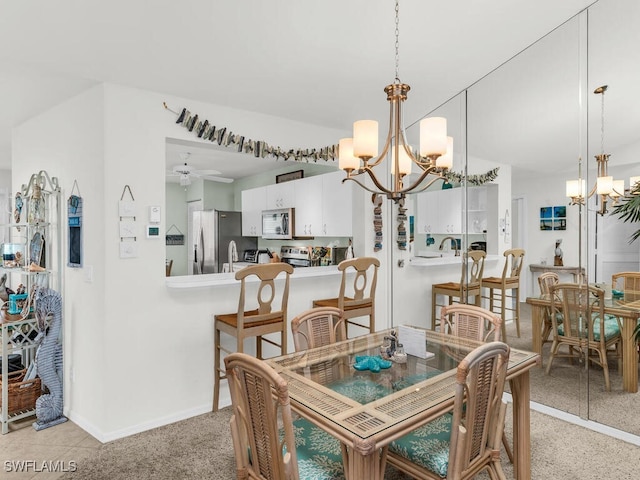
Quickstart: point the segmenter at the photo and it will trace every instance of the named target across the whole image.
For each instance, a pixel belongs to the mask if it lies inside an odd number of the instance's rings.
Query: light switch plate
[[[153,224],[154,223],[160,223],[161,219],[161,207],[159,206],[149,206],[149,222]]]

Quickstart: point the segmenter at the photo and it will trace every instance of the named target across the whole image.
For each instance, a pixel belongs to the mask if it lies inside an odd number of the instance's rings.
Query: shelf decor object
[[[39,324],[41,332],[46,332],[42,341],[37,349],[36,358],[37,375],[49,392],[40,396],[36,402],[36,414],[37,420],[32,425],[37,431],[68,421],[63,415],[63,381],[62,346],[60,342],[60,335],[62,327],[62,299],[60,293],[52,289],[46,288],[38,288],[35,295],[35,311]],[[47,329],[44,323],[45,318],[51,318]]]

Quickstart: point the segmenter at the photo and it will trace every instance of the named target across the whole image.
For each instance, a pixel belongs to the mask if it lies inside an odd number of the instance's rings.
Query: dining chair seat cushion
[[[394,441],[389,444],[389,450],[395,454],[402,457],[415,464],[419,465],[443,478],[447,476],[449,456],[449,452],[452,420],[453,417],[449,412],[429,423]]]
[[[604,337],[605,341],[608,341],[614,337],[620,335],[620,327],[617,318],[612,315],[605,314],[604,327]],[[601,332],[600,331],[600,323],[597,314],[593,314],[594,321],[593,326],[593,337],[594,341],[600,341]],[[558,335],[564,335],[564,325],[558,325]],[[587,337],[586,329],[582,336]]]
[[[293,423],[296,447],[296,452],[300,479],[321,480],[345,480],[341,445],[337,439],[304,418],[298,418]]]

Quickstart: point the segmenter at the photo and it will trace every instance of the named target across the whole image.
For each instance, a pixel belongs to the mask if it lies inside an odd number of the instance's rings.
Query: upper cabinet
[[[321,176],[323,180],[322,189],[322,236],[337,237],[351,237],[353,230],[352,228],[353,182],[341,182],[345,175],[343,171],[337,171],[332,173]]]
[[[266,209],[272,209],[289,208],[294,207],[295,195],[294,186],[294,182],[291,181],[282,183],[270,185],[266,186]]]
[[[262,233],[262,218],[261,213],[265,208],[267,196],[267,187],[257,187],[259,188],[250,189],[242,191],[242,236],[260,236]]]
[[[294,235],[300,237],[352,237],[352,206],[353,184],[349,182],[341,183],[344,176],[343,172],[338,171],[330,173],[312,176],[297,180],[242,191],[243,236],[258,236],[262,235],[261,226],[261,214],[263,210],[283,208],[295,208],[295,230]]]
[[[485,185],[467,188],[467,205],[463,209],[463,188],[455,188],[440,190],[434,190],[418,194],[417,199],[417,207],[416,224],[418,228],[417,233],[430,234],[460,234],[464,233],[477,234],[486,233],[497,221],[497,185]],[[464,215],[465,210],[468,215],[468,226],[465,226]]]

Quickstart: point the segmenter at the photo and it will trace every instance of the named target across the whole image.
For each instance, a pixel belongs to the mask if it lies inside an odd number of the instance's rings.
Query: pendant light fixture
[[[608,162],[610,154],[605,153],[604,146],[604,95],[608,88],[607,84],[594,89],[594,94],[601,95],[601,146],[600,153],[594,156],[597,162],[597,176],[596,183],[587,195],[591,197],[596,193],[599,197],[599,207],[596,213],[602,215],[608,213],[607,204],[609,202],[616,206],[619,198],[625,194],[624,180],[615,180],[608,173]],[[582,177],[581,167],[578,180],[570,180],[566,182],[566,194],[571,200],[569,205],[584,205],[585,201],[585,181]],[[639,177],[630,177],[631,189],[637,181]]]
[[[420,149],[416,153],[407,142],[403,122],[402,106],[410,87],[399,80],[399,1],[395,1],[395,81],[384,88],[390,108],[388,133],[382,151],[378,152],[378,122],[373,120],[362,120],[354,122],[353,131],[353,138],[344,138],[339,141],[339,168],[346,171],[346,178],[342,181],[351,180],[370,192],[383,195],[397,203],[409,193],[420,192],[438,180],[445,180],[442,174],[452,166],[453,139],[446,134],[447,130],[446,119],[441,117],[425,118],[420,121]],[[414,164],[418,167],[419,177],[409,185],[405,185],[405,180],[411,173]],[[376,188],[371,188],[357,178],[361,174],[367,174]],[[393,178],[389,183],[381,179],[387,177],[389,172]],[[382,165],[386,159],[391,165],[386,169]],[[374,168],[380,165],[378,172],[381,178],[376,175]],[[391,183],[390,187],[384,184]]]

